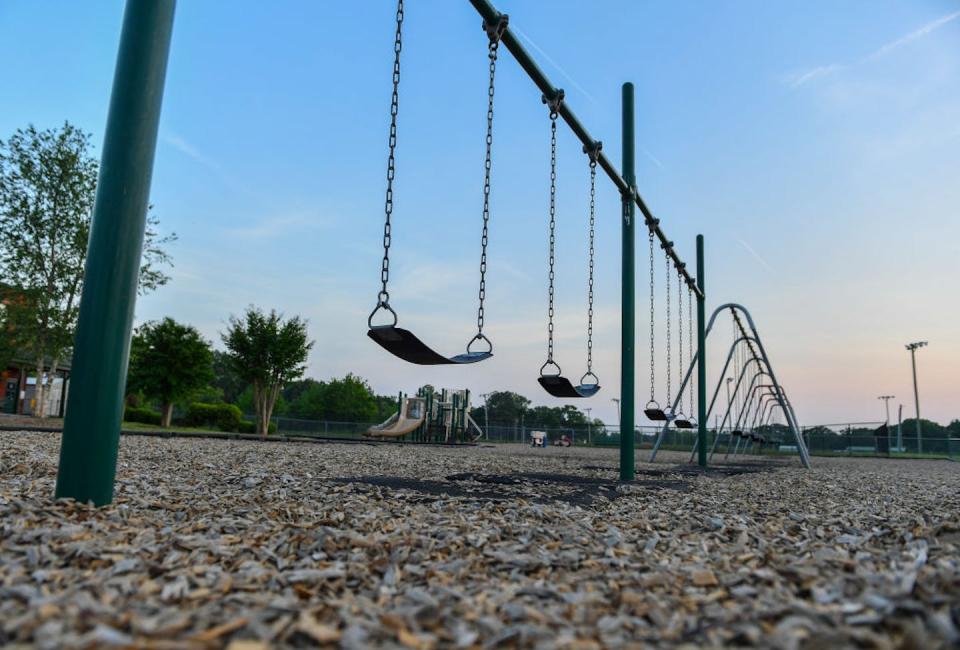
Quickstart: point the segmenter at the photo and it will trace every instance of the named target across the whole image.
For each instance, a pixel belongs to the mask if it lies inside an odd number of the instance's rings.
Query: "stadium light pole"
[[[889,428],[890,419],[889,410],[889,400],[896,398],[894,395],[882,395],[877,398],[884,401],[886,418],[885,419],[885,426],[887,431],[887,435],[888,449],[889,450],[890,433]]]
[[[584,409],[587,413],[588,435],[588,445],[592,444],[591,418],[592,407],[588,407]]]
[[[901,452],[903,451],[902,424],[903,404],[899,404],[898,413],[897,445],[898,451]]]
[[[889,400],[896,398],[894,395],[882,395],[877,398],[879,400],[883,400],[885,408],[885,415],[886,413],[885,424],[889,425],[890,420],[889,407]]]
[[[489,436],[489,414],[487,401],[491,393],[488,392],[480,395],[484,400],[484,405],[485,427],[486,435]]]
[[[920,418],[918,390],[915,354],[916,350],[928,345],[928,341],[920,341],[907,344],[905,347],[911,353],[912,371],[916,413],[916,429],[918,445],[918,453],[922,453],[922,436]]]

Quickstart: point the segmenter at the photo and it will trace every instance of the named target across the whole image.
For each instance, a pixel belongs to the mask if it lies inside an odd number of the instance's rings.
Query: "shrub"
[[[241,420],[239,427],[239,432],[247,434],[256,434],[256,426],[255,422],[248,420]],[[268,433],[272,434],[277,432],[277,426],[275,422],[270,422],[268,428]]]
[[[236,405],[224,404],[192,403],[188,408],[185,420],[188,425],[199,427],[212,427],[227,432],[234,432],[240,430],[242,415],[240,410]]]
[[[133,422],[160,426],[161,422],[161,413],[148,408],[138,407],[128,407],[125,411],[123,419],[127,422]]]

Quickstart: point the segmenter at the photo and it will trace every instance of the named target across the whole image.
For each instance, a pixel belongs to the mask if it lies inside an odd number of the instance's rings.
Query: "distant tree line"
[[[489,394],[482,405],[472,408],[471,417],[482,426],[485,422],[491,425],[548,429],[552,430],[563,429],[586,429],[589,423],[598,433],[603,427],[603,422],[598,419],[590,420],[586,414],[573,405],[566,405],[557,407],[537,406],[531,408],[531,401],[518,393],[507,391],[496,391]]]
[[[390,416],[397,408],[397,397],[377,396],[365,380],[352,374],[325,382],[303,377],[307,356],[313,344],[308,338],[305,321],[298,317],[285,319],[274,311],[267,313],[251,306],[242,317],[231,317],[227,328],[220,336],[226,350],[217,350],[192,326],[179,323],[170,318],[143,324],[134,332],[127,381],[127,419],[168,427],[173,424],[208,425],[229,430],[242,430],[267,435],[271,430],[271,417],[278,416],[317,420],[333,420],[355,422],[379,422]],[[251,416],[253,420],[242,420],[242,415]]]

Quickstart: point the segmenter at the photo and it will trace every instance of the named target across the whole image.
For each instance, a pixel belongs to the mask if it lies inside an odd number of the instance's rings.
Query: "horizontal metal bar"
[[[694,278],[686,269],[686,264],[679,258],[672,243],[659,226],[659,222],[645,203],[635,187],[630,187],[617,169],[601,150],[598,160],[599,165],[621,193],[632,195],[644,218],[646,224],[653,232],[692,292],[699,297],[704,297]],[[501,41],[507,48],[545,97],[552,98],[559,92],[523,46],[508,25],[501,37]],[[560,104],[560,115],[577,137],[584,145],[591,146],[596,142],[570,108],[566,100]],[[502,16],[489,0],[470,0],[471,4],[486,22],[495,22]]]

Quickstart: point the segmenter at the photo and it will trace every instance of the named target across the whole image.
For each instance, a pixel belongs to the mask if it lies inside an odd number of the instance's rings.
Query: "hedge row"
[[[252,421],[243,419],[241,410],[236,406],[231,404],[217,404],[193,403],[188,408],[187,413],[182,422],[186,426],[215,429],[223,432],[256,433],[256,424]],[[161,414],[148,408],[127,407],[124,416],[124,421],[141,423],[160,426],[161,422]],[[278,427],[272,421],[269,425],[268,433],[275,433]]]

